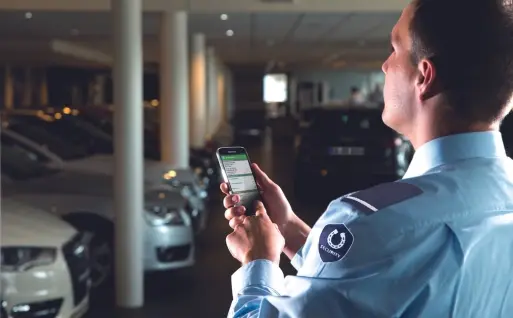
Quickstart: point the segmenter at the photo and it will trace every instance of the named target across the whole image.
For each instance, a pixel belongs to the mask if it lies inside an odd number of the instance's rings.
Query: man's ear
[[[416,83],[419,94],[420,100],[426,100],[430,98],[436,94],[435,84],[436,74],[436,70],[433,62],[427,59],[424,59],[419,62],[418,67],[417,81]]]

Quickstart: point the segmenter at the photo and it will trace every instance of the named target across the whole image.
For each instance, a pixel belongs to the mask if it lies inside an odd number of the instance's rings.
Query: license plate
[[[363,147],[330,147],[329,150],[329,155],[336,156],[363,156],[365,153],[365,148]]]

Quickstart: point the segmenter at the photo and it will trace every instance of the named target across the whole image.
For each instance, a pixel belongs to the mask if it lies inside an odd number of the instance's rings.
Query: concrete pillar
[[[216,130],[217,126],[216,119],[218,115],[217,78],[217,63],[215,55],[215,51],[213,47],[209,47],[207,50],[207,110],[208,108],[207,115],[207,139],[211,139]]]
[[[25,72],[24,77],[24,81],[22,99],[22,106],[27,108],[32,106],[33,98],[32,100],[33,92],[33,83],[32,71],[30,67],[26,67],[24,70]]]
[[[289,76],[288,91],[288,106],[290,110],[289,113],[290,113],[292,117],[297,118],[298,114],[297,107],[297,80],[296,78],[291,76],[290,78]]]
[[[14,105],[14,84],[11,66],[7,65],[6,64],[5,71],[4,92],[4,105],[6,109],[13,109]]]
[[[41,75],[40,87],[40,91],[39,98],[40,96],[40,101],[39,101],[41,106],[48,106],[49,104],[49,98],[48,85],[47,74],[45,69],[43,69]]]
[[[115,181],[115,211],[116,215],[115,230],[115,244],[116,304],[122,308],[138,308],[143,306],[144,300],[144,272],[143,261],[144,217],[143,158],[143,90],[142,13],[141,0],[112,0],[112,7],[114,27],[114,100],[115,110],[114,115]]]
[[[219,126],[222,123],[226,122],[226,91],[225,93],[226,88],[224,67],[225,66],[220,63],[218,65],[217,79],[218,101],[218,110],[219,108],[217,122]]]
[[[93,90],[92,95],[92,104],[96,106],[104,105],[105,103],[105,91],[106,79],[107,81],[106,75],[96,75],[94,79],[92,90]]]
[[[81,83],[76,83],[72,85],[71,90],[71,105],[76,106],[82,106],[84,103],[84,93],[83,89],[80,84]]]
[[[182,11],[163,13],[160,34],[161,38],[160,73],[160,100],[161,118],[160,122],[162,161],[176,168],[189,168],[189,74],[188,51],[188,17],[186,12]]]
[[[192,148],[202,148],[205,142],[207,114],[206,102],[207,102],[206,90],[207,85],[206,56],[205,38],[204,34],[194,34],[192,38],[191,78],[191,101],[189,130],[190,141]]]

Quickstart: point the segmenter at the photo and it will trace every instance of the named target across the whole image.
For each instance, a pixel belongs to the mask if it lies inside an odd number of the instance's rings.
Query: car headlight
[[[148,206],[144,209],[146,210],[145,217],[148,224],[152,226],[175,225],[184,225],[185,223],[183,218],[179,211],[176,210],[176,209],[163,206],[153,205],[155,206]]]
[[[26,271],[32,268],[40,266],[51,265],[56,261],[57,250],[53,248],[19,247],[1,247],[1,270],[8,272],[19,272]]]

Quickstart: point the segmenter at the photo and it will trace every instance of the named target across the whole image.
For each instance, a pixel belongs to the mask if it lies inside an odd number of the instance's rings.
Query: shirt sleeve
[[[312,231],[304,245],[300,248],[291,261],[291,264],[299,273],[307,261],[307,256],[312,254],[310,252],[316,240],[313,239],[318,233],[322,226],[331,222],[342,222],[346,223],[356,218],[360,213],[350,205],[341,205],[339,200],[333,200],[328,206],[322,217],[317,222],[312,228]]]
[[[290,276],[284,279],[280,268],[268,261],[258,260],[243,267],[234,274],[232,283],[234,299],[227,317],[245,318],[326,317],[418,317],[419,311],[433,294],[430,290],[430,280],[434,272],[444,268],[448,286],[452,283],[456,283],[450,276],[456,277],[457,263],[452,252],[458,243],[450,228],[441,224],[414,224],[407,221],[403,224],[389,211],[380,211],[381,215],[359,216],[356,209],[347,204],[341,203],[331,207],[315,226],[304,249],[309,251],[301,255],[302,264],[297,276]],[[348,248],[341,247],[334,237],[345,233],[345,245],[349,244]],[[330,245],[326,244],[326,228],[330,236]],[[330,246],[334,247],[330,253]]]

